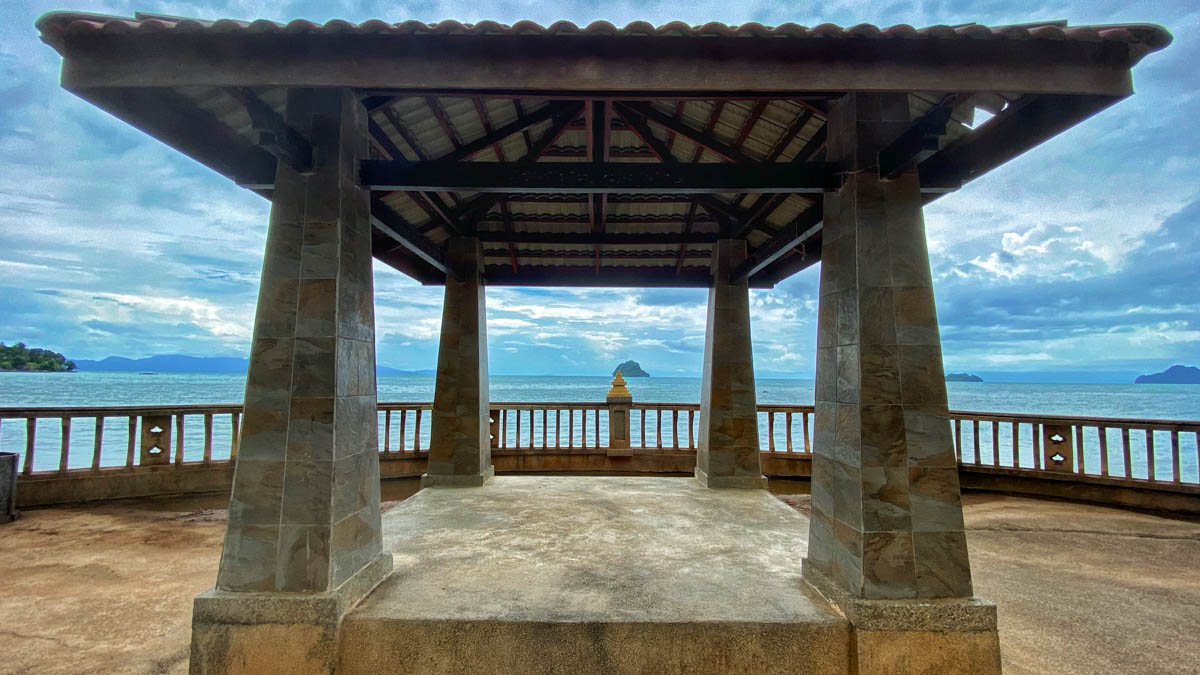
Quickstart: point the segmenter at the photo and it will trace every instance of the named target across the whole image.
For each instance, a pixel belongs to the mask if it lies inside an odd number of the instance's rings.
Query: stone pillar
[[[914,171],[890,181],[879,180],[876,154],[912,124],[905,94],[849,94],[832,106],[829,116],[827,154],[846,171],[841,190],[825,195],[818,323],[811,522],[804,578],[841,607],[855,627],[858,672],[999,672],[995,606],[973,597],[956,460],[953,450],[918,176]]]
[[[730,275],[746,258],[746,242],[742,240],[720,240],[714,245],[712,266],[713,282],[708,301],[697,459],[696,478],[708,488],[765,488],[767,483],[761,469],[750,325],[748,280],[730,284]]]
[[[333,672],[339,617],[381,581],[391,569],[391,555],[382,551],[381,538],[375,371],[372,257],[367,193],[356,185],[356,162],[367,153],[366,112],[350,89],[289,90],[286,119],[314,144],[314,171],[298,175],[281,162],[278,167],[247,379],[243,428],[216,588],[197,597],[194,605],[191,662],[192,673],[279,671],[302,673]]]
[[[631,421],[632,395],[627,386],[620,371],[617,371],[606,397],[609,419],[607,456],[632,456],[631,443]]]
[[[491,461],[490,414],[488,383],[485,295],[482,279],[483,265],[482,245],[477,238],[455,237],[447,243],[447,261],[458,273],[459,279],[447,276],[432,416],[428,471],[421,479],[422,487],[439,486],[464,487],[481,486],[495,474]]]

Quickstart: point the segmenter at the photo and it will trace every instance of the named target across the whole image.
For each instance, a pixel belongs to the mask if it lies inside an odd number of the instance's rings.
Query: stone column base
[[[715,489],[766,489],[768,485],[768,479],[764,476],[745,475],[741,476],[709,476],[703,469],[695,467],[695,477],[702,486]]]
[[[807,585],[822,595],[840,610],[852,624],[851,673],[862,675],[879,673],[997,674],[1001,671],[996,609],[994,603],[978,598],[871,600],[851,597],[839,588],[805,558],[802,562],[802,576]]]
[[[320,594],[232,592],[209,589],[194,599],[190,656],[190,672],[194,675],[222,673],[271,673],[324,674],[333,673],[336,664],[338,631],[342,617],[390,574],[393,562],[391,552],[383,552],[335,589]]]
[[[488,483],[495,475],[495,467],[490,464],[482,474],[462,475],[447,475],[426,473],[421,476],[420,485],[422,489],[429,487],[480,487]]]

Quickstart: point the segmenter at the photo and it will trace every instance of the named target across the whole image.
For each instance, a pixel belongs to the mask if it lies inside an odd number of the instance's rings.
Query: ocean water
[[[950,409],[967,411],[1192,420],[1200,419],[1200,385],[993,383],[947,383]],[[78,373],[0,373],[0,407],[211,404],[242,402],[245,380],[243,375],[210,373],[167,373],[148,375],[133,373],[82,372]],[[492,376],[489,393],[493,402],[602,402],[612,378],[604,376]],[[628,385],[636,402],[695,403],[700,399],[700,378],[628,378]],[[377,379],[379,401],[429,402],[433,398],[434,376],[383,376]],[[814,381],[800,379],[759,379],[756,383],[759,403],[812,404]],[[645,419],[647,446],[657,445],[660,433],[665,447],[688,442],[687,414],[657,420],[652,410]],[[55,419],[38,423],[34,467],[38,470],[57,469],[61,427]],[[105,423],[102,450],[103,465],[121,465],[126,457],[128,427],[126,418],[110,418]],[[91,419],[79,419],[71,429],[70,467],[89,467],[95,436]],[[0,423],[0,451],[21,452],[25,449],[25,422],[7,418]],[[185,422],[185,460],[200,459],[203,451],[202,417],[190,415]],[[228,457],[233,424],[226,414],[214,419],[214,458]],[[1194,482],[1197,471],[1194,434],[1182,434],[1181,439],[1181,473]],[[398,415],[393,415],[390,448],[411,448],[416,441],[415,419],[408,420],[401,440]],[[565,412],[559,421],[552,412],[547,419],[547,444],[566,443],[569,417]],[[522,415],[522,445],[543,443],[541,412],[530,426],[527,413]],[[1164,431],[1156,438],[1156,476],[1170,469],[1169,441]],[[1134,475],[1146,476],[1144,439],[1134,432]],[[598,430],[601,439],[606,438],[606,415],[598,422],[589,414],[586,427],[588,444],[592,445]],[[994,452],[1008,460],[1012,450],[990,449],[990,430],[980,430],[985,460]],[[1018,453],[1022,464],[1033,462],[1028,428]],[[786,430],[781,417],[776,419],[776,448],[786,448]],[[509,411],[506,444],[515,445],[515,413]],[[1109,438],[1113,467],[1121,462],[1118,436]],[[642,434],[642,419],[635,410],[632,433],[636,445]],[[803,447],[802,429],[798,419],[792,431],[794,447]],[[576,412],[573,432],[576,446],[585,428]],[[428,447],[428,416],[420,430],[421,447]],[[763,447],[768,446],[765,414],[759,422]],[[1090,471],[1099,459],[1084,457],[1085,466]],[[971,449],[970,428],[963,446]],[[1008,428],[1002,426],[1001,437],[1007,439]]]

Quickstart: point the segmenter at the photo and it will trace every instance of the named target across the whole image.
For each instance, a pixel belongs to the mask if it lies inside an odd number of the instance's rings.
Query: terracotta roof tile
[[[904,24],[883,28],[863,23],[849,28],[823,23],[811,28],[790,23],[769,27],[755,22],[734,26],[714,22],[696,26],[676,21],[657,26],[639,20],[620,28],[606,21],[597,21],[582,27],[567,21],[556,22],[546,27],[531,21],[519,21],[510,26],[491,21],[468,24],[447,20],[432,24],[415,21],[390,23],[375,19],[356,24],[337,19],[321,24],[303,20],[294,20],[286,24],[262,20],[250,22],[225,19],[210,21],[146,14],[130,18],[74,12],[55,12],[44,15],[36,22],[43,39],[52,44],[60,42],[64,36],[99,32],[113,34],[172,32],[183,33],[211,32],[216,33],[386,34],[399,36],[422,35],[512,35],[646,37],[717,37],[827,39],[974,39],[1116,41],[1138,46],[1147,51],[1161,49],[1171,42],[1171,35],[1162,27],[1150,24],[1133,24],[1090,26],[1068,26],[1063,22],[991,27],[975,24],[953,26],[937,25],[919,29]]]

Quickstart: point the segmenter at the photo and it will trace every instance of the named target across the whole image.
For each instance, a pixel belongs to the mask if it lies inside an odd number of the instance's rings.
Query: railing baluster
[[[59,469],[59,473],[66,473],[69,466],[69,455],[70,441],[71,421],[71,417],[61,417],[61,424],[60,454]]]
[[[1133,478],[1133,474],[1131,461],[1130,438],[1129,428],[1124,426],[1121,429],[1122,448],[1124,465],[1124,477],[1129,478]]]
[[[204,415],[204,436],[203,459],[205,463],[210,463],[212,458],[213,438],[213,414],[209,413]]]
[[[574,448],[573,436],[574,428],[574,408],[568,408],[568,448]]]
[[[1043,469],[1044,460],[1041,449],[1041,430],[1037,421],[1031,424],[1032,433],[1034,461],[1035,469],[1039,470]]]
[[[785,413],[786,443],[786,451],[789,453],[793,452],[793,413],[789,411]]]
[[[1172,482],[1177,483],[1181,482],[1180,452],[1179,445],[1179,432],[1176,430],[1170,430],[1172,466]]]
[[[806,412],[801,413],[802,433],[804,444],[804,453],[811,453],[810,426],[809,420],[811,416]]]
[[[561,448],[561,408],[555,408],[555,448]]]
[[[656,447],[660,449],[662,448],[662,427],[661,423],[662,413],[662,409],[660,408],[656,410]]]
[[[978,419],[973,419],[973,438],[974,452],[973,465],[980,465],[980,453],[981,455],[979,433],[980,424]]]
[[[1083,426],[1080,424],[1075,424],[1074,431],[1076,440],[1075,447],[1075,454],[1077,459],[1075,465],[1075,473],[1080,474],[1086,473],[1085,468],[1085,454],[1083,450]]]
[[[767,411],[768,431],[768,452],[775,452],[774,424],[774,418],[775,416],[773,411]]]
[[[1155,459],[1155,452],[1154,431],[1148,428],[1144,430],[1145,436],[1147,470],[1147,479],[1152,481],[1156,480]]]
[[[37,418],[31,417],[26,420],[26,446],[24,460],[23,473],[27,475],[31,473],[33,469],[35,440],[36,434],[36,426]]]
[[[516,449],[521,449],[521,410],[516,408],[515,413],[516,418],[515,441],[515,445]]]
[[[399,452],[406,452],[406,427],[407,409],[401,409],[399,435],[397,450]]]
[[[415,412],[414,433],[413,453],[419,453],[421,448],[420,439],[420,432],[423,409],[418,407]]]
[[[184,461],[184,437],[185,415],[181,412],[175,415],[176,436],[175,461],[175,465],[182,465]]]
[[[392,412],[390,409],[385,411],[384,418],[385,424],[383,444],[383,449],[384,453],[390,452],[391,417]]]
[[[240,446],[240,414],[235,412],[231,416],[231,448],[230,455],[231,461],[236,459]]]
[[[994,466],[1000,466],[999,441],[999,423],[997,420],[993,419],[990,423],[992,434],[992,461]]]
[[[679,450],[678,437],[678,413],[677,409],[671,409],[671,426],[672,448],[676,450]]]
[[[956,418],[954,421],[954,447],[956,456],[960,462],[963,460],[962,446],[961,419]]]
[[[597,449],[601,447],[600,442],[600,409],[596,407],[594,414],[595,415],[594,436],[595,443],[593,447],[597,448]]]
[[[97,470],[101,467],[102,455],[103,436],[104,424],[104,416],[97,416],[95,419],[93,455],[91,467],[92,470]]]
[[[1107,436],[1107,427],[1098,425],[1097,429],[1100,452],[1101,472],[1101,476],[1109,476],[1109,462]]]
[[[127,448],[126,467],[131,469],[134,465],[135,459],[135,454],[136,440],[135,436],[137,423],[137,416],[128,416],[128,431]]]
[[[1020,424],[1016,419],[1010,421],[1011,427],[1012,464],[1013,468],[1020,468],[1019,449],[1019,430]]]
[[[646,438],[645,434],[646,426],[646,410],[644,407],[641,411],[641,420],[640,429],[641,443],[641,447],[646,448]]]
[[[541,446],[543,450],[547,448],[547,423],[548,409],[542,409],[542,442]]]
[[[503,409],[500,411],[501,417],[501,431],[500,448],[507,448],[507,409]]]
[[[689,409],[688,414],[688,450],[695,450],[694,430],[694,410]]]

